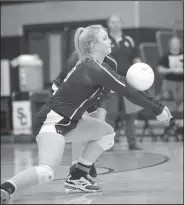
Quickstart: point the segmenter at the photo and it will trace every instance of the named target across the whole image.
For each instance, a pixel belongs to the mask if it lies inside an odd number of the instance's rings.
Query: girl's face
[[[104,55],[106,56],[107,55],[111,53],[111,41],[108,36],[107,32],[103,29],[101,29],[98,34],[98,41],[95,45],[96,52],[97,51],[98,51]]]

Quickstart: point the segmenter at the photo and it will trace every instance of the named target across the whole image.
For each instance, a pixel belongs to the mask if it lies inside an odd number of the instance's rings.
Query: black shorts
[[[78,121],[72,121],[65,118],[63,118],[59,123],[55,125],[56,132],[63,135],[67,134],[67,133],[73,129],[75,129],[78,123]]]
[[[36,137],[39,133],[49,132],[58,133],[64,136],[66,134],[73,129],[75,129],[78,123],[78,121],[68,119],[64,117],[61,117],[60,120],[56,120],[56,122],[51,122],[53,123],[47,122],[46,124],[46,118],[37,118],[33,126],[33,133]],[[51,116],[49,120],[51,120],[52,117]]]

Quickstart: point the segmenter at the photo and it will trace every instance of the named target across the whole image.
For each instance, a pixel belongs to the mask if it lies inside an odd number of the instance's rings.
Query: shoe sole
[[[76,192],[91,193],[102,192],[102,189],[94,190],[82,189],[70,186],[69,186],[65,184],[64,186],[65,190],[66,195],[67,194],[73,192],[73,193]]]
[[[10,196],[5,190],[1,189],[1,204],[7,204],[9,202],[10,198]]]

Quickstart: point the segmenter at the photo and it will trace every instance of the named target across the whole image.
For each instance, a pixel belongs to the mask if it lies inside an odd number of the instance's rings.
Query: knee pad
[[[115,132],[112,134],[110,134],[102,136],[99,140],[96,141],[99,146],[104,150],[105,150],[105,151],[110,149],[114,144],[114,140]]]
[[[36,172],[38,177],[38,183],[41,184],[47,183],[53,180],[54,180],[54,171],[47,165],[42,165],[35,167],[36,168]]]

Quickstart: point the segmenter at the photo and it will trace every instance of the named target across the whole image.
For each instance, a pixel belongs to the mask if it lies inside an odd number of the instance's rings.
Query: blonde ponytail
[[[93,45],[99,41],[98,34],[101,29],[105,29],[100,25],[93,25],[85,28],[81,27],[77,29],[75,33],[74,40],[75,52],[76,52],[78,56],[78,60],[82,59],[83,58],[91,53],[93,49]]]
[[[75,33],[74,39],[75,51],[77,52],[78,58],[79,59],[81,59],[82,58],[84,53],[83,52],[81,46],[80,48],[79,38],[82,33],[83,33],[84,29],[85,28],[81,27],[77,29]]]

